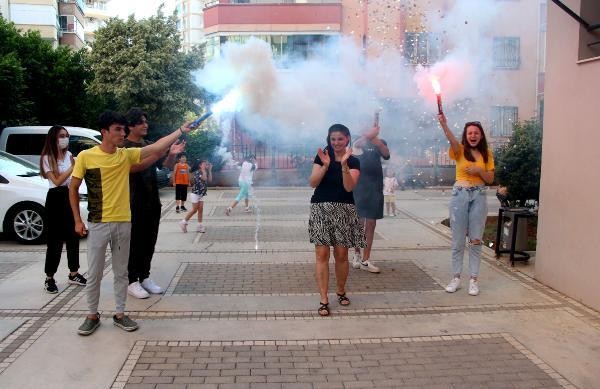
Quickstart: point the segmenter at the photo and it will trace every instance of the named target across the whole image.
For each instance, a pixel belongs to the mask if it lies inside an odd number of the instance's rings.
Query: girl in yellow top
[[[453,278],[445,288],[447,292],[454,293],[460,286],[466,236],[469,240],[469,261],[470,277],[468,293],[473,296],[479,295],[479,288],[478,279],[482,246],[482,238],[487,216],[486,184],[492,183],[494,179],[494,163],[492,151],[488,147],[486,137],[480,122],[467,122],[464,127],[462,138],[460,143],[448,127],[446,118],[444,114],[439,114],[438,120],[450,144],[449,157],[456,161],[456,180],[453,188],[450,206],[450,222],[452,234],[452,262]]]

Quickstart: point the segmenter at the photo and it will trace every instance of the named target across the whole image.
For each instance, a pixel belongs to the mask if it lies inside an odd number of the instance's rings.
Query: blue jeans
[[[469,269],[472,277],[477,277],[479,273],[482,247],[481,242],[487,216],[486,186],[468,187],[470,188],[455,186],[452,191],[452,196],[449,208],[450,214],[450,222],[452,234],[452,270],[454,275],[459,276],[462,272],[466,236],[471,242],[476,240],[480,241],[480,244],[469,244]]]

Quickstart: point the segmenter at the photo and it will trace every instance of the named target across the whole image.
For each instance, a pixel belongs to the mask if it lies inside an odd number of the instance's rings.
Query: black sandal
[[[350,301],[348,297],[346,297],[346,293],[340,294],[338,294],[336,293],[338,297],[338,301],[341,306],[346,306],[350,305]]]
[[[318,314],[323,317],[328,316],[329,316],[330,312],[328,305],[330,304],[326,303],[321,303],[320,301],[320,306],[318,309]]]

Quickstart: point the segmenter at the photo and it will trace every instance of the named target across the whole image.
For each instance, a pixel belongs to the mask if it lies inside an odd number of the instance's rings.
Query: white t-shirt
[[[386,195],[392,195],[395,193],[395,189],[397,189],[399,185],[398,182],[395,177],[384,177],[383,182],[383,194]]]
[[[58,172],[54,172],[55,176],[59,175],[63,173],[68,170],[71,166],[71,151],[66,151],[65,155],[63,160],[57,160]],[[51,171],[51,169],[47,155],[44,155],[42,161],[43,165],[43,169],[46,174]],[[60,185],[63,186],[69,186],[71,181],[71,175]],[[52,180],[48,179],[50,189],[56,187]]]
[[[239,177],[239,181],[243,181],[252,184],[253,174],[253,169],[252,171],[253,164],[247,161],[244,161],[241,166],[241,169]]]

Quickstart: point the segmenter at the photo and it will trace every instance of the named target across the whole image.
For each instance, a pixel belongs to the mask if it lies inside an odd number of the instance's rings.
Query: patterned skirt
[[[355,247],[362,248],[366,247],[366,241],[364,227],[360,221],[354,204],[327,202],[321,203],[312,203],[311,208],[308,227],[310,242],[316,245],[331,246],[339,246],[351,248]]]

